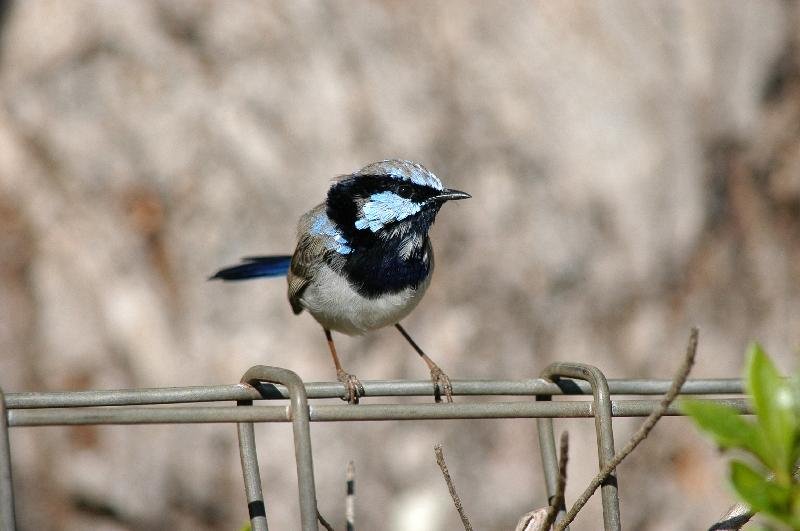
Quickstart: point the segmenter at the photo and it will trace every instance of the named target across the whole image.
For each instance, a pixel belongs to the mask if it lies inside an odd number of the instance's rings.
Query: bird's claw
[[[442,393],[444,393],[447,403],[453,403],[453,392],[451,382],[449,376],[439,367],[435,365],[430,371],[431,377],[434,387],[434,394],[435,402],[438,403],[442,402]]]
[[[345,385],[345,395],[341,397],[344,400],[351,404],[358,404],[360,397],[365,396],[365,390],[363,385],[356,376],[348,373],[343,370],[339,370],[337,373],[337,379]]]

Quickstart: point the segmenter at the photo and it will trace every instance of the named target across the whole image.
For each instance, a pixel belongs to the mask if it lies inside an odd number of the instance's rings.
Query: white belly
[[[401,292],[372,299],[362,296],[351,287],[346,279],[337,274],[326,265],[316,273],[313,281],[306,287],[300,299],[301,304],[323,327],[350,335],[357,335],[372,330],[397,323],[409,314],[419,303],[428,285],[430,277],[415,289],[409,288]]]

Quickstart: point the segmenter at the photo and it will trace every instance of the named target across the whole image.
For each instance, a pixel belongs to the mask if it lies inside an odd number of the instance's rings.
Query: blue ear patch
[[[325,236],[325,244],[326,248],[333,250],[340,254],[345,255],[351,253],[352,249],[349,245],[348,241],[339,230],[324,213],[320,213],[315,219],[310,230],[311,235],[321,236]]]
[[[365,203],[362,209],[362,217],[355,222],[356,229],[361,230],[368,228],[374,233],[381,229],[386,224],[393,221],[400,221],[408,217],[417,213],[421,210],[421,204],[388,191],[371,195],[369,201]]]

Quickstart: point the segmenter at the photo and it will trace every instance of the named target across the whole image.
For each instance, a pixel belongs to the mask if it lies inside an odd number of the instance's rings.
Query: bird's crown
[[[443,190],[443,186],[439,178],[422,165],[413,161],[405,160],[391,159],[372,163],[353,173],[354,177],[360,176],[377,175],[386,176],[399,181],[405,181],[419,186],[426,187],[439,191]]]

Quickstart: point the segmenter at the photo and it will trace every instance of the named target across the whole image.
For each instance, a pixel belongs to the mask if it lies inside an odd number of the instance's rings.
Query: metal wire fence
[[[645,417],[658,407],[659,400],[646,397],[666,393],[671,380],[637,379],[607,379],[598,368],[579,363],[554,363],[542,373],[542,378],[522,380],[453,380],[453,394],[461,397],[494,396],[534,397],[531,401],[505,401],[441,403],[334,405],[309,403],[310,400],[341,397],[345,391],[341,383],[305,383],[293,372],[282,368],[256,366],[246,371],[240,384],[190,387],[42,393],[0,393],[0,412],[5,420],[0,425],[0,523],[3,531],[15,530],[14,497],[8,429],[17,427],[34,426],[126,424],[236,423],[245,489],[252,529],[256,531],[268,530],[268,525],[256,453],[256,443],[253,425],[257,422],[292,422],[300,504],[300,527],[305,531],[317,530],[317,506],[310,429],[310,422],[332,422],[443,419],[537,418],[542,467],[549,499],[555,494],[558,466],[553,424],[554,418],[594,418],[600,468],[614,456],[613,417]],[[729,405],[744,413],[750,413],[740,379],[695,379],[686,381],[681,390],[684,395],[732,395],[725,398],[708,398]],[[429,396],[433,393],[431,381],[366,381],[364,385],[367,397]],[[616,478],[611,478],[601,488],[604,525],[605,530],[621,530],[619,502]],[[557,401],[551,398],[560,395],[592,395],[592,400]],[[256,401],[287,400],[289,404],[253,406]],[[678,408],[671,405],[666,415],[680,415]],[[624,395],[644,397],[633,399],[611,399]],[[206,405],[215,401],[234,405]]]

